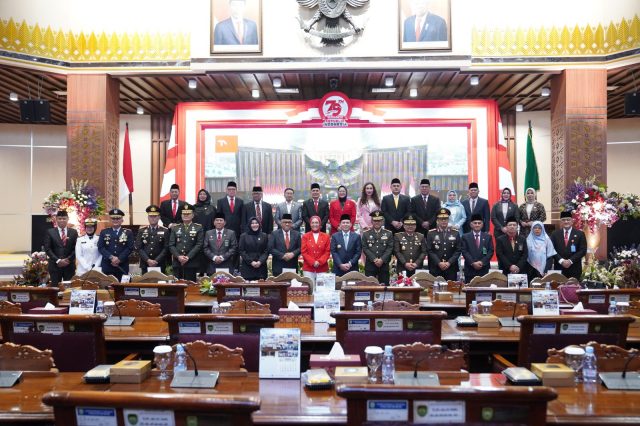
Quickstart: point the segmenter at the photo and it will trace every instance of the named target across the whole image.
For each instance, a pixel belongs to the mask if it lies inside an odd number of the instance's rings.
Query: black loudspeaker
[[[625,94],[624,113],[626,115],[640,115],[640,92],[631,93]]]
[[[31,252],[37,251],[41,251],[43,245],[45,233],[53,226],[48,215],[32,215],[31,230],[32,230],[31,247]]]
[[[50,105],[48,100],[21,100],[20,103],[21,120],[26,123],[33,123],[50,122]]]

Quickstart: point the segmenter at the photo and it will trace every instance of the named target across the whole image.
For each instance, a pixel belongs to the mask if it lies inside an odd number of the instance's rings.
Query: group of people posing
[[[129,257],[134,249],[138,251],[142,273],[171,264],[175,277],[195,280],[198,274],[210,274],[220,270],[239,273],[247,280],[264,279],[268,276],[267,259],[272,256],[272,274],[276,276],[287,270],[299,272],[298,259],[302,256],[302,273],[315,281],[316,274],[329,271],[329,258],[333,264],[332,272],[339,275],[358,270],[359,261],[363,261],[366,276],[376,276],[380,283],[389,283],[392,258],[396,258],[395,271],[410,276],[420,269],[428,269],[432,275],[455,281],[458,277],[460,256],[464,259],[464,278],[466,282],[488,272],[495,251],[502,273],[528,274],[529,279],[544,275],[549,269],[559,270],[568,277],[580,278],[582,258],[586,255],[586,240],[583,232],[572,228],[571,212],[562,212],[562,228],[547,236],[543,223],[546,218],[545,206],[536,201],[536,191],[530,188],[526,192],[526,202],[519,207],[511,201],[511,191],[505,187],[500,200],[490,209],[487,199],[480,198],[478,184],[470,183],[468,198],[460,202],[456,191],[449,191],[445,203],[432,193],[429,179],[421,179],[419,195],[411,197],[400,193],[402,185],[398,178],[391,180],[391,193],[380,199],[375,184],[365,183],[358,201],[350,200],[346,186],[340,186],[337,191],[338,198],[330,203],[322,198],[320,184],[311,184],[311,198],[301,203],[294,201],[294,189],[288,188],[284,190],[285,201],[273,207],[262,199],[263,193],[260,186],[253,187],[251,202],[237,197],[236,182],[227,183],[226,195],[213,204],[209,192],[200,189],[195,206],[180,200],[180,187],[172,184],[169,200],[147,207],[149,225],[140,228],[135,238],[130,230],[121,227],[124,215],[119,209],[110,210],[111,225],[96,236],[96,219],[85,220],[86,234],[80,238],[74,229],[67,227],[67,212],[58,212],[56,226],[46,233],[44,247],[50,259],[49,268],[52,286],[76,273],[81,274],[96,267],[119,278],[128,273]],[[489,232],[489,222],[493,223],[495,240]]]

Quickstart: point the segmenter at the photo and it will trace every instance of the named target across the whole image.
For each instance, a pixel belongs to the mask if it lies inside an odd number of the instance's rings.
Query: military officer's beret
[[[155,216],[160,215],[159,207],[155,205],[151,205],[146,208],[146,213],[150,216]]]

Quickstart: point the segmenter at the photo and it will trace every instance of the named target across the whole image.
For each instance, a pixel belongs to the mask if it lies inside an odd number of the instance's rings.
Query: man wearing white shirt
[[[75,275],[75,248],[78,235],[77,230],[67,227],[68,221],[68,212],[61,210],[56,213],[56,227],[47,230],[44,240],[44,249],[48,257],[48,270],[50,277],[50,282],[51,286],[57,286],[61,280],[69,280]]]
[[[292,229],[298,232],[302,224],[301,204],[294,200],[294,190],[291,188],[285,188],[284,193],[285,201],[277,205],[274,219],[278,228],[281,228],[281,221],[284,214],[291,214],[292,224],[291,229]]]
[[[98,249],[98,238],[95,234],[97,226],[97,219],[93,218],[88,218],[84,220],[86,234],[77,239],[75,249],[75,253],[77,261],[77,275],[81,275],[93,269],[100,269],[102,257]]]

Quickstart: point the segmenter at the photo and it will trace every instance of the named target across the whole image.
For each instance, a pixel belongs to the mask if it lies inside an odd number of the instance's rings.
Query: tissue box
[[[57,307],[50,309],[46,309],[43,307],[36,307],[38,308],[33,308],[29,309],[27,313],[30,314],[42,314],[46,315],[59,314],[67,314],[68,312],[68,307]]]
[[[335,378],[336,382],[352,384],[368,384],[368,367],[344,367],[340,366],[335,368]]]
[[[310,293],[310,289],[308,285],[303,285],[301,286],[293,287],[291,286],[287,288],[287,296],[290,297],[301,297],[308,296]]]
[[[278,314],[280,318],[279,322],[284,323],[291,324],[296,323],[301,324],[312,323],[311,308],[301,308],[298,310],[293,310],[285,308],[279,308]]]
[[[531,363],[531,371],[537,376],[541,378],[544,386],[559,387],[570,387],[575,386],[575,372],[569,367],[563,364],[541,363]]]
[[[560,315],[597,315],[597,311],[590,309],[585,309],[581,311],[574,311],[570,309],[560,309]]]
[[[490,314],[476,314],[472,316],[476,323],[479,328],[485,327],[489,327],[496,328],[500,325],[498,317],[494,315]]]
[[[310,357],[310,363],[309,361],[310,368],[323,368],[327,370],[334,369],[339,366],[361,366],[361,359],[359,355],[345,355],[343,359],[327,359],[328,355],[311,354]]]
[[[130,361],[121,361],[111,367],[110,372],[110,383],[140,383],[150,376],[151,368],[151,361]]]
[[[435,301],[453,301],[453,294],[454,293],[446,291],[448,292],[435,292]]]

